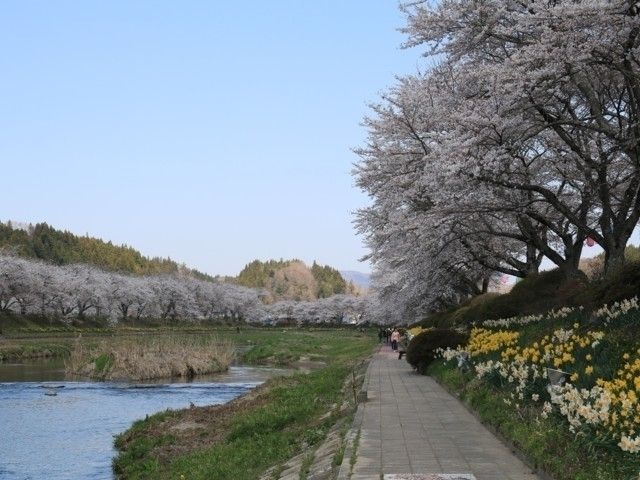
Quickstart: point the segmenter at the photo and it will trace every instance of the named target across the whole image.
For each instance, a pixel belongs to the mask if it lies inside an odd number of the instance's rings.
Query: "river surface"
[[[81,479],[112,479],[111,462],[116,453],[113,447],[113,436],[127,429],[133,421],[159,411],[184,408],[192,404],[199,406],[225,403],[253,388],[272,376],[284,374],[284,370],[271,368],[232,366],[227,373],[199,378],[189,383],[151,383],[81,382],[65,380],[62,362],[38,361],[18,364],[0,363],[0,480]]]

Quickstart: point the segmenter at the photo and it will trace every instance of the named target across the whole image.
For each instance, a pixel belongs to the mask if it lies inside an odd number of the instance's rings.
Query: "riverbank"
[[[137,422],[128,430],[117,437],[116,445],[121,454],[114,460],[114,470],[119,478],[178,478],[201,479],[255,479],[269,469],[271,478],[277,478],[289,458],[315,449],[339,420],[349,416],[354,410],[363,361],[370,355],[377,339],[372,334],[349,330],[295,330],[245,333],[255,345],[243,355],[254,363],[295,363],[301,359],[315,362],[316,369],[306,374],[297,374],[270,380],[247,395],[226,405],[163,412]],[[335,456],[337,465],[342,460],[339,441],[335,452],[326,454]]]
[[[79,342],[86,348],[94,348],[102,342],[108,342],[114,339],[132,338],[135,342],[139,338],[160,337],[177,337],[207,336],[220,332],[233,333],[235,329],[220,327],[216,328],[191,325],[183,325],[156,327],[135,327],[119,325],[110,327],[88,326],[72,326],[50,325],[25,323],[11,328],[5,328],[0,336],[0,361],[8,361],[41,358],[65,358],[69,356]]]

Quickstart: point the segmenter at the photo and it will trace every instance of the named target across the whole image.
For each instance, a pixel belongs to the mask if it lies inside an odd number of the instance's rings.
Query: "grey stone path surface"
[[[349,466],[351,476],[345,475],[345,468],[341,468],[339,478],[350,478],[354,480],[393,478],[393,474],[422,474],[427,479],[429,474],[458,474],[462,477],[480,480],[539,480],[538,476],[520,460],[497,438],[488,430],[453,396],[448,393],[431,378],[415,373],[404,359],[398,361],[397,354],[384,344],[374,356],[367,369],[364,388],[367,392],[367,401],[361,404],[353,427],[360,430],[359,444],[355,450],[355,464]],[[420,478],[415,475],[408,478]]]

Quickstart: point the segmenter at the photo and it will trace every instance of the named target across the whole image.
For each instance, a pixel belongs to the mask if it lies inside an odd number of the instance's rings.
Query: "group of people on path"
[[[381,327],[378,332],[379,342],[388,344],[390,343],[392,350],[398,352],[398,359],[401,359],[404,354],[406,353],[410,338],[409,332],[403,328],[383,328]]]

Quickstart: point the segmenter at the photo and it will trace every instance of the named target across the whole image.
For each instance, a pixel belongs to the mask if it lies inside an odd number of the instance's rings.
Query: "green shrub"
[[[602,304],[609,304],[636,296],[640,295],[640,262],[631,262],[626,264],[619,270],[609,277],[593,281],[592,283],[567,298],[567,303],[574,306],[582,305],[587,309],[599,308]]]
[[[473,321],[477,320],[478,310],[482,309],[485,305],[494,302],[501,295],[493,292],[477,295],[462,303],[459,308],[452,312],[450,319],[451,318],[454,325],[468,324]]]
[[[583,306],[587,311],[598,308],[604,304],[609,304],[636,296],[640,296],[640,261],[628,263],[612,276],[603,279],[588,281],[587,277],[565,280],[561,272],[557,269],[536,274],[516,283],[510,292],[505,294],[489,293],[474,297],[453,308],[433,314],[412,326],[444,328],[453,328],[457,326],[466,326],[489,319],[507,318],[517,316],[543,313],[566,306]]]
[[[577,278],[568,280],[559,287],[556,293],[556,307],[571,306],[579,306],[584,304],[582,303],[579,305],[575,304],[575,299],[579,297],[586,298],[584,294],[590,287],[590,281],[586,278]]]
[[[518,282],[508,294],[487,293],[479,295],[468,300],[456,307],[443,312],[436,313],[415,324],[424,327],[446,327],[465,326],[489,319],[507,318],[522,315],[543,313],[566,304],[566,299],[560,300],[561,287],[565,284],[562,274],[559,269],[538,273]],[[565,291],[564,296],[569,294]]]
[[[465,345],[468,339],[468,335],[454,330],[442,328],[435,328],[421,333],[413,338],[409,344],[407,351],[407,361],[421,373],[425,371],[428,366],[434,359],[438,349],[454,348],[460,345]]]
[[[474,322],[481,321],[487,319],[502,318],[506,318],[518,315],[520,306],[519,302],[513,300],[509,294],[504,294],[493,297],[484,302],[466,308],[460,315],[456,316],[457,320],[456,325],[468,325]]]

